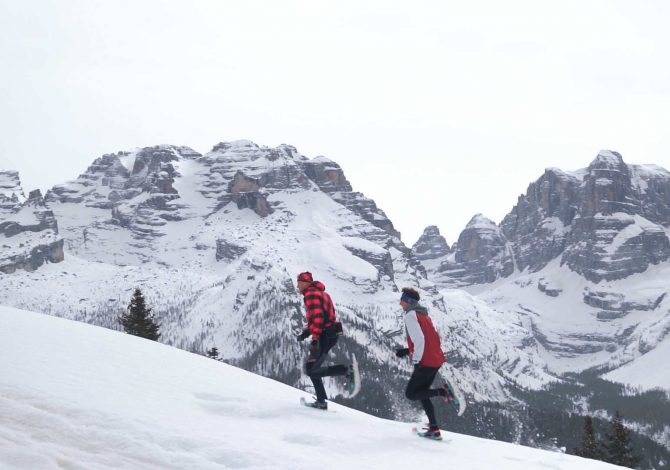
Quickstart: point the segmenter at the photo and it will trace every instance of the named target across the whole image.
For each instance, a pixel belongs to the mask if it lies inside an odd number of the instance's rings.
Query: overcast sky
[[[339,163],[355,189],[374,199],[402,233],[404,242],[411,246],[427,225],[437,225],[451,245],[474,213],[482,213],[498,223],[546,166],[571,170],[586,167],[601,149],[619,150],[627,163],[655,163],[670,169],[670,2],[662,0],[498,1],[288,1],[0,0],[0,167],[19,169],[25,190],[48,187],[76,178],[98,155],[155,144],[187,145],[204,154],[220,141],[247,139],[272,147],[288,142],[310,158],[323,154]]]

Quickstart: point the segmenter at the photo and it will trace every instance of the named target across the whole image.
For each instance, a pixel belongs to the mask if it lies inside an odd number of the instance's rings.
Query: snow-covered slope
[[[523,272],[489,285],[472,286],[466,289],[492,308],[516,314],[525,329],[533,332],[539,347],[539,351],[550,372],[560,375],[569,372],[578,372],[592,368],[614,369],[644,356],[657,348],[667,348],[670,343],[670,301],[665,294],[667,287],[666,280],[670,278],[670,267],[666,264],[651,267],[644,273],[633,275],[624,280],[606,281],[596,284],[589,282],[555,260],[538,273]],[[648,369],[646,376],[655,377],[654,386],[670,390],[670,376]],[[619,374],[607,376],[621,378],[623,383],[644,386],[622,370]],[[625,371],[633,372],[635,368],[629,367]]]
[[[666,339],[662,343],[652,350],[635,358],[635,359],[616,369],[612,372],[604,376],[606,379],[639,387],[645,390],[660,388],[667,390],[670,383],[670,368],[667,367],[667,362],[670,355],[670,339]]]
[[[260,469],[357,469],[443,468],[446,464],[451,468],[542,469],[602,469],[614,467],[600,462],[446,432],[444,442],[424,441],[410,434],[410,424],[384,420],[333,404],[328,412],[305,409],[297,403],[302,391],[210,359],[110,330],[7,307],[0,307],[0,358],[0,469],[48,470],[65,468],[94,470],[105,469],[188,469],[208,470],[237,468]]]

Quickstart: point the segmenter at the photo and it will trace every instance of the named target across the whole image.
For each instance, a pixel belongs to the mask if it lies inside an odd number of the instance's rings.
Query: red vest
[[[429,315],[419,311],[414,311],[416,315],[420,327],[423,334],[424,346],[423,354],[419,362],[420,366],[438,368],[445,362],[445,357],[441,347],[441,341]],[[414,345],[408,334],[407,340],[410,352],[414,354]]]

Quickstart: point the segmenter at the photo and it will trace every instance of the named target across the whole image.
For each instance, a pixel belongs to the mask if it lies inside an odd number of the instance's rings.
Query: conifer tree
[[[611,422],[612,430],[605,435],[606,438],[604,446],[606,453],[605,460],[610,463],[624,467],[633,468],[639,463],[640,457],[634,454],[630,440],[630,430],[623,425],[622,418],[618,410],[617,410]]]
[[[217,360],[219,359],[219,353],[217,348],[216,347],[212,347],[211,349],[206,352],[207,357]]]
[[[131,300],[127,308],[127,312],[121,315],[120,321],[126,333],[137,336],[156,341],[160,336],[159,329],[160,325],[155,320],[151,312],[152,308],[147,308],[143,295],[140,289],[136,287]]]
[[[591,416],[585,416],[584,433],[582,437],[581,446],[574,449],[573,451],[575,455],[586,458],[598,460],[603,460],[604,455],[601,449],[601,445],[596,438],[593,426],[593,420]]]

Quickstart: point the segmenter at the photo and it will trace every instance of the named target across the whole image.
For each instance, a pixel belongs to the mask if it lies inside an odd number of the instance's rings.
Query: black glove
[[[410,352],[408,348],[398,348],[395,353],[397,357],[402,358],[410,354],[408,353]]]
[[[307,328],[306,328],[298,335],[297,336],[297,341],[300,342],[304,341],[310,334],[310,330]]]
[[[319,345],[318,341],[315,340],[310,344],[308,357],[307,362],[314,362],[318,359],[320,351]]]

